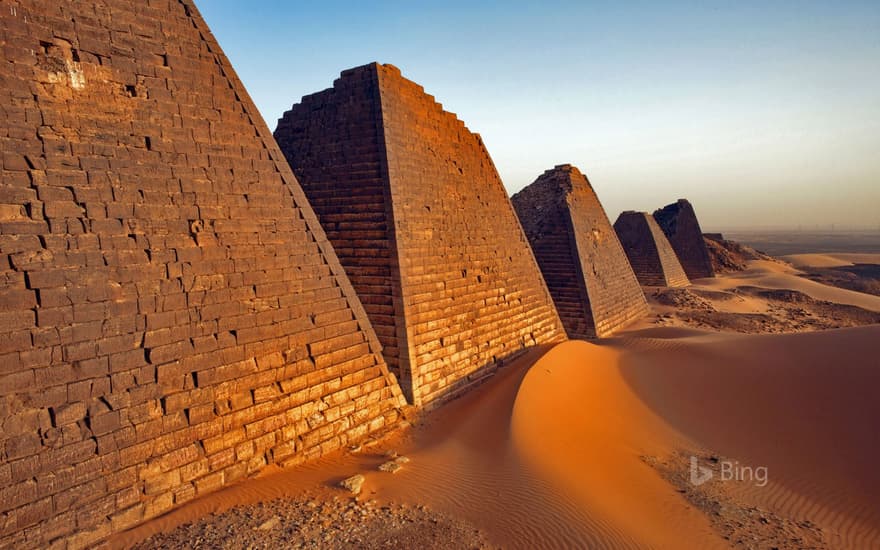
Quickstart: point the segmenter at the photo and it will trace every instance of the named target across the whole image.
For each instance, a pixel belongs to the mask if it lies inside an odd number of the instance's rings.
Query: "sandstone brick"
[[[8,512],[5,521],[7,528],[2,536],[10,532],[19,531],[26,527],[50,518],[53,512],[52,501],[51,497],[46,497],[39,500],[35,499],[24,505]]]
[[[114,514],[110,517],[111,523],[111,530],[114,532],[120,532],[139,523],[144,517],[144,504],[137,504]]]
[[[24,390],[27,390],[33,387],[35,378],[33,370],[24,370],[19,372],[15,372],[4,376],[0,376],[0,396],[5,395]]]
[[[97,436],[104,435],[121,427],[120,414],[118,411],[112,411],[102,414],[89,417],[89,426],[93,434]]]
[[[87,405],[83,402],[77,402],[63,405],[52,410],[53,418],[53,422],[55,426],[61,426],[77,422],[85,418],[87,410]]]
[[[225,483],[223,472],[219,472],[210,474],[195,481],[196,489],[198,494],[208,493],[213,491],[220,487]]]
[[[33,478],[25,481],[13,484],[4,484],[0,489],[0,512],[4,512],[31,501],[36,490],[37,485]]]

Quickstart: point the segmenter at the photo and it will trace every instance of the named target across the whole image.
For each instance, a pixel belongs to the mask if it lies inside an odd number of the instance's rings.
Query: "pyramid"
[[[331,246],[271,134],[191,1],[130,2],[119,0],[74,3],[27,0],[4,6],[0,13],[5,60],[0,66],[3,123],[0,192],[0,489],[0,548],[82,547],[259,470],[270,462],[297,462],[321,455],[395,423],[404,398],[383,360],[378,340]]]
[[[305,97],[280,119],[275,135],[348,273],[383,344],[385,357],[411,403],[422,406],[439,403],[493,372],[500,363],[531,346],[564,339],[563,329],[539,270],[500,179],[479,135],[471,133],[455,115],[447,112],[418,85],[402,77],[397,67],[375,63],[343,71],[331,88]]]
[[[708,277],[714,277],[715,273],[705,241],[694,210],[691,204],[685,198],[655,211],[653,216],[671,244],[688,277],[692,279]]]
[[[661,229],[651,215],[643,212],[626,211],[620,214],[613,226],[633,269],[641,285],[679,287],[689,285],[689,281],[676,255]]]
[[[565,164],[546,171],[531,184],[513,196],[511,200],[531,245],[569,338],[586,338],[606,336],[646,314],[648,310],[647,302],[620,243],[595,192],[586,177],[575,167]]]

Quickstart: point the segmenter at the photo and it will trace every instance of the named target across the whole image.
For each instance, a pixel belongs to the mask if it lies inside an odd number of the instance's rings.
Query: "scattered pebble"
[[[264,522],[258,526],[258,529],[265,531],[271,530],[276,528],[281,525],[280,519],[276,516]]]
[[[168,532],[157,534],[133,547],[138,550],[161,548],[171,550],[199,548],[285,549],[336,550],[355,548],[369,550],[396,548],[412,548],[439,550],[451,548],[477,549],[492,548],[483,533],[467,522],[426,508],[404,505],[365,505],[349,499],[333,499],[326,495],[317,499],[279,499],[268,502],[236,507],[218,514],[208,515],[192,523],[182,525]]]

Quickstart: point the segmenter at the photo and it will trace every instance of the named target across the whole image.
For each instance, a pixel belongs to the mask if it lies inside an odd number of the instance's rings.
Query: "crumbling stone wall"
[[[647,302],[620,243],[595,192],[587,179],[577,168],[570,165],[560,165],[545,172],[534,182],[516,194],[511,199],[531,245],[569,337],[599,337],[608,335],[648,313]]]
[[[398,69],[389,65],[373,64],[343,72],[332,89],[306,97],[280,120],[275,135],[308,194],[333,186],[340,196],[355,192],[360,186],[352,175],[363,168],[348,160],[373,149],[369,139],[377,127],[381,133],[380,149],[360,160],[370,166],[368,178],[383,178],[385,203],[384,219],[374,219],[373,228],[380,233],[390,231],[391,292],[397,345],[387,355],[389,362],[396,363],[402,386],[413,403],[420,405],[436,404],[493,372],[502,361],[534,345],[564,338],[559,318],[496,170],[479,136],[470,132],[456,116],[443,110],[420,86],[402,77]],[[354,122],[342,120],[332,114],[345,107],[339,103],[373,101],[372,107],[359,109],[373,118],[357,116]],[[343,257],[345,268],[356,275],[374,251],[363,242],[359,253]],[[347,213],[335,205],[315,203],[322,222]],[[303,154],[301,148],[309,141],[319,154]],[[347,169],[351,174],[339,177]]]
[[[302,461],[325,453],[396,422],[403,397],[381,358],[379,342],[323,231],[264,123],[190,0],[45,2],[7,1],[0,10],[4,58],[0,66],[3,123],[0,205],[0,548],[82,547],[256,471],[271,462]]]
[[[676,255],[661,229],[651,215],[643,212],[626,211],[621,214],[613,225],[639,283],[646,286],[664,286],[677,287],[686,286],[690,283]]]
[[[710,277],[714,277],[714,270],[707,246],[704,241],[702,231],[692,205],[685,198],[655,211],[653,215],[672,246],[687,275],[691,279]]]

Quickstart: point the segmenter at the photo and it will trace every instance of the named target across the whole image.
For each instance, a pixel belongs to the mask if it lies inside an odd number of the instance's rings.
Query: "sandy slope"
[[[265,476],[209,496],[117,540],[129,543],[145,535],[236,504],[300,494],[309,488],[342,495],[332,484],[355,471],[366,474],[364,498],[420,504],[461,518],[484,530],[490,540],[507,548],[603,547],[608,548],[703,548],[730,547],[717,531],[718,518],[685,500],[682,489],[665,480],[645,457],[675,462],[677,455],[711,452],[751,465],[767,465],[770,475],[769,486],[732,482],[720,484],[715,498],[728,502],[719,517],[738,507],[757,506],[797,522],[809,519],[831,548],[867,548],[880,546],[880,469],[876,468],[880,419],[878,342],[880,325],[846,330],[772,336],[707,333],[682,328],[660,328],[634,332],[601,345],[575,341],[556,346],[535,362],[538,352],[510,366],[485,385],[427,416],[417,427],[370,450],[337,455],[308,466]],[[396,475],[376,471],[388,446],[407,455],[412,460]],[[783,540],[779,548],[795,548],[798,544]]]
[[[796,290],[808,295],[815,299],[838,303],[858,306],[871,311],[880,311],[880,297],[822,284],[799,276],[796,269],[781,263],[769,261],[749,261],[749,269],[729,276],[719,276],[713,279],[699,279],[695,281],[693,287],[698,289],[715,290],[727,290],[745,285],[774,289],[787,289]]]
[[[724,548],[723,540],[714,533],[704,515],[686,503],[679,493],[639,458],[646,453],[666,454],[686,443],[635,397],[624,381],[619,367],[620,351],[577,341],[558,345],[535,363],[539,351],[512,365],[487,384],[429,415],[416,429],[371,451],[336,456],[307,466],[279,472],[220,491],[115,539],[115,546],[126,546],[144,537],[234,505],[299,494],[323,480],[325,488],[356,471],[367,475],[364,497],[393,502],[418,503],[461,518],[485,530],[490,540],[507,548],[667,548],[676,547],[684,531],[700,548]],[[399,473],[387,474],[376,470],[388,445],[412,459]]]
[[[638,396],[677,430],[714,451],[752,465],[767,465],[772,483],[760,489],[749,484],[731,485],[744,498],[787,516],[809,519],[825,528],[830,547],[868,548],[880,546],[880,473],[876,460],[880,446],[880,400],[876,399],[880,381],[880,327],[874,326],[840,330],[773,336],[717,335],[658,341],[655,348],[626,355],[622,372]],[[638,346],[646,346],[646,340],[638,340]]]
[[[873,264],[880,264],[880,254],[860,253],[828,253],[824,254],[794,254],[781,256],[782,259],[799,268],[810,267],[822,268],[833,267],[850,266],[856,263]]]
[[[620,351],[583,342],[569,342],[555,348],[529,371],[518,393],[512,416],[512,445],[533,470],[553,484],[559,497],[573,500],[590,512],[595,533],[590,543],[619,547],[631,541],[642,547],[675,548],[681,545],[684,535],[693,547],[705,548],[724,547],[723,541],[712,531],[706,517],[685,502],[680,495],[640,458],[645,455],[666,455],[687,444],[678,432],[665,423],[635,396],[620,373]]]

